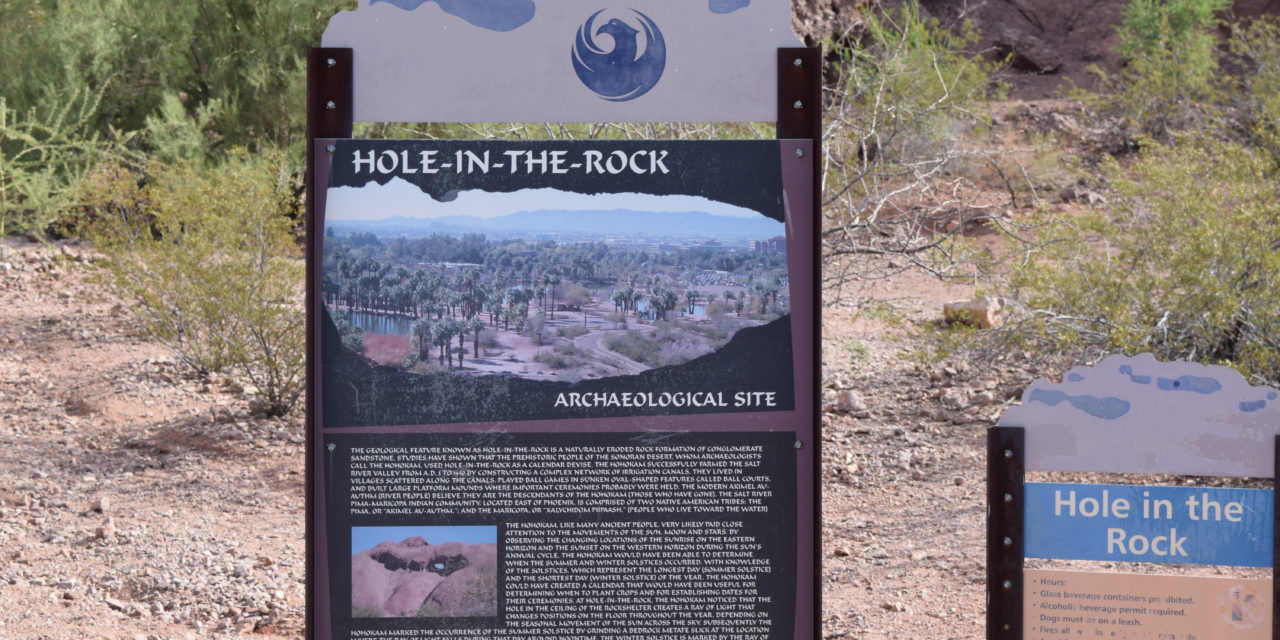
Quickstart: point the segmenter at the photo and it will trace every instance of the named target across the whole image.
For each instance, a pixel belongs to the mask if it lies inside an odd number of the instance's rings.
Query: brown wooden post
[[[313,312],[320,299],[320,261],[323,230],[320,225],[315,205],[317,190],[325,187],[315,183],[316,143],[318,139],[351,137],[353,125],[352,50],[348,48],[311,48],[308,52],[308,84],[305,192],[307,278],[305,302],[307,311],[305,430],[306,436],[306,539],[307,571],[324,559],[315,558],[313,499],[315,441],[320,425],[316,424],[316,406],[319,363],[313,360],[319,338],[318,314]],[[316,621],[312,619],[314,612],[314,581],[309,574],[306,581],[306,638],[315,638]]]
[[[807,400],[813,409],[812,442],[803,445],[812,447],[811,455],[814,461],[812,483],[814,495],[813,527],[814,537],[812,601],[813,638],[822,638],[822,552],[820,543],[822,534],[821,509],[822,468],[821,443],[821,293],[822,153],[822,56],[820,47],[778,48],[778,74],[776,138],[781,139],[807,139],[812,141],[811,163],[812,167],[812,213],[814,220],[812,247],[814,270],[812,277],[814,307],[814,323],[812,336],[813,370],[812,396]]]
[[[1272,635],[1273,640],[1280,639],[1280,485],[1275,481],[1280,480],[1280,435],[1276,435],[1274,441],[1274,450],[1275,454],[1273,476],[1273,563],[1272,588],[1273,590]]]
[[[1023,636],[1023,602],[1025,439],[1025,430],[1021,427],[992,427],[988,430],[987,473],[988,504],[987,525],[987,640],[1020,640]]]

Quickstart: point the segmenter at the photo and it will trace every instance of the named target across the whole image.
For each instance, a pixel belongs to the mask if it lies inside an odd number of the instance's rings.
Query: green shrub
[[[1251,144],[1263,149],[1275,160],[1280,162],[1280,26],[1274,18],[1260,18],[1247,25],[1235,25],[1234,36],[1229,43],[1234,60],[1243,70],[1240,90],[1236,95],[1244,104],[1246,116],[1246,127],[1252,137]]]
[[[45,112],[30,109],[21,113],[12,108],[6,98],[0,93],[0,237],[12,232],[44,232],[66,212],[80,203],[82,180],[94,166],[113,156],[120,157],[120,150],[97,135],[93,120],[100,96],[85,89],[60,95],[56,108]]]
[[[549,349],[545,349],[537,352],[532,357],[533,361],[543,364],[554,369],[563,369],[570,366],[570,362],[561,354]]]
[[[589,328],[579,325],[567,325],[559,328],[558,332],[561,337],[573,339],[589,333]]]
[[[1018,349],[1029,343],[1090,359],[1109,353],[1153,352],[1159,358],[1232,365],[1255,380],[1273,384],[1280,380],[1280,298],[1275,294],[1280,283],[1280,201],[1277,197],[1277,167],[1273,159],[1239,144],[1198,137],[1181,136],[1176,147],[1153,143],[1129,170],[1110,159],[1102,167],[1113,188],[1112,210],[1077,218],[1059,217],[1048,221],[1039,238],[1044,248],[1013,276],[1014,295],[1030,310],[1005,330]]]
[[[8,97],[13,109],[54,113],[60,92],[86,87],[102,97],[92,114],[92,127],[103,134],[109,129],[137,132],[180,97],[179,109],[204,118],[204,150],[226,151],[226,145],[281,147],[292,145],[300,153],[305,114],[305,47],[318,42],[327,18],[342,9],[354,9],[353,0],[278,0],[272,3],[237,0],[178,2],[159,0],[101,0],[90,3],[49,0],[25,0],[0,3],[0,60],[5,61],[5,72],[0,75],[0,96]]]
[[[528,334],[535,345],[542,346],[548,344],[550,340],[546,330],[546,319],[543,313],[539,311],[530,318],[527,327]]]
[[[652,340],[648,339],[644,333],[632,331],[624,332],[609,332],[604,339],[604,343],[607,348],[620,354],[631,360],[647,364],[651,366],[661,366],[660,359],[660,353],[661,345]]]
[[[286,413],[294,406],[304,387],[304,314],[297,303],[301,299],[304,268],[291,233],[292,181],[279,156],[261,158],[238,154],[220,166],[209,168],[197,161],[158,168],[155,179],[143,187],[126,171],[104,171],[95,176],[96,245],[107,255],[106,270],[109,282],[125,297],[137,302],[131,307],[154,337],[171,347],[182,361],[201,373],[233,368],[252,382],[263,411],[274,416]]]
[[[1108,113],[1119,117],[1131,135],[1146,133],[1165,143],[1171,142],[1173,132],[1204,126],[1212,119],[1213,105],[1220,104],[1227,98],[1228,88],[1218,73],[1218,37],[1214,29],[1220,24],[1214,13],[1230,7],[1230,0],[1130,0],[1117,31],[1120,51],[1125,61],[1125,68],[1113,77],[1095,69],[1103,78],[1104,95],[1089,97],[1086,101]]]
[[[587,355],[583,350],[572,344],[560,344],[549,350],[545,349],[537,352],[533,355],[533,360],[556,369],[564,369],[585,364]]]
[[[862,276],[868,262],[847,256],[894,253],[941,272],[953,267],[952,243],[964,223],[987,217],[987,209],[1010,204],[1004,195],[1028,191],[1015,156],[988,142],[992,128],[985,102],[1002,96],[1005,88],[991,78],[998,66],[973,50],[979,33],[967,21],[952,30],[923,15],[918,2],[908,1],[896,9],[868,9],[856,45],[828,44],[836,63],[829,67],[831,104],[825,115],[831,127],[824,145],[828,167],[824,182],[824,279],[833,286]],[[981,191],[976,185],[994,178],[1000,185],[991,198],[971,198],[962,214],[946,194]]]

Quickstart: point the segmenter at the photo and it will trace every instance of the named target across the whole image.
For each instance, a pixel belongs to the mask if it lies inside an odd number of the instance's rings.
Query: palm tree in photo
[[[429,361],[430,357],[430,346],[434,344],[434,330],[431,320],[424,318],[413,321],[411,327],[412,344],[418,349],[418,357],[420,361]]]
[[[550,292],[551,303],[550,304],[550,312],[549,317],[554,319],[555,305],[556,296],[555,293],[555,289],[562,281],[558,275],[552,274],[545,276]]]
[[[511,306],[504,309],[502,314],[503,326],[503,331],[509,331],[512,325],[516,323],[517,315],[517,310],[515,306]]]
[[[467,330],[473,335],[473,359],[479,358],[480,354],[480,336],[485,327],[483,320],[477,315],[468,320],[466,326]]]
[[[630,311],[637,310],[638,303],[643,297],[634,285],[629,284],[621,290],[624,305],[623,308],[623,313],[624,317]]]
[[[513,320],[514,320],[516,332],[522,335],[528,322],[529,302],[533,299],[529,297],[518,303],[514,307]]]
[[[534,294],[538,302],[538,309],[545,312],[546,289],[547,287],[544,275],[539,275],[534,280]]]
[[[465,341],[470,328],[470,324],[469,320],[453,320],[454,325],[453,329],[455,330],[459,345],[458,356],[459,367],[463,367],[463,361],[465,350]]]
[[[667,311],[672,310],[676,307],[679,299],[675,292],[674,292],[660,285],[655,287],[650,296],[650,304],[655,313],[655,319],[660,320],[666,320],[666,315]]]
[[[765,313],[768,299],[767,291],[768,287],[767,283],[763,280],[755,280],[752,284],[752,289],[756,297],[759,308],[757,312],[761,314]]]
[[[508,297],[512,306],[521,310],[519,326],[523,327],[527,320],[529,304],[534,299],[534,292],[528,288],[513,288],[508,291]]]
[[[439,347],[438,355],[440,365],[446,365],[445,359],[448,354],[448,348],[451,342],[452,335],[447,319],[442,318],[432,323],[432,331],[431,335],[433,344]],[[452,359],[449,355],[448,367],[452,367]]]
[[[487,310],[489,314],[489,323],[496,328],[498,325],[498,320],[501,316],[504,309],[503,302],[503,297],[495,293],[491,293],[487,301]]]

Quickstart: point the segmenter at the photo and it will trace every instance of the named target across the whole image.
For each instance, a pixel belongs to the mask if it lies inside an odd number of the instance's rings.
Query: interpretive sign
[[[356,10],[335,15],[308,64],[308,637],[323,640],[427,638],[772,640],[816,638],[819,633],[817,343],[817,228],[821,125],[821,51],[797,47],[786,0],[640,0],[620,6],[588,0],[360,0]],[[780,139],[767,141],[351,140],[355,120],[433,122],[770,121]]]
[[[1024,616],[1027,640],[1077,640],[1081,638],[1101,638],[1121,640],[1205,640],[1222,639],[1243,640],[1269,640],[1272,636],[1271,621],[1272,595],[1271,580],[1038,570],[1028,570]]]
[[[1026,536],[1024,552],[1026,557],[1170,563],[1190,563],[1258,567],[1272,567],[1273,494],[1272,490],[1120,485],[1026,483]]]
[[[988,434],[988,638],[1055,640],[1084,637],[1184,640],[1275,637],[1274,580],[1024,570],[1023,558],[1266,567],[1275,568],[1275,490],[1208,487],[1023,482],[1025,469],[1275,477],[1280,449],[1280,423],[1275,389],[1250,386],[1235,370],[1179,362],[1165,363],[1145,355],[1107,358],[1097,365],[1069,370],[1061,382],[1038,381],[1025,390],[1022,406],[1011,408]]]

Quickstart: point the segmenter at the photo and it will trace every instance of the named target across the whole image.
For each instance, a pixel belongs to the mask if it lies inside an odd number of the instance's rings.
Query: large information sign
[[[317,638],[594,638],[681,638],[771,640],[811,636],[814,539],[814,275],[811,149],[807,141],[689,142],[339,140],[317,143],[319,257],[314,261],[317,383],[313,411],[313,632]]]

